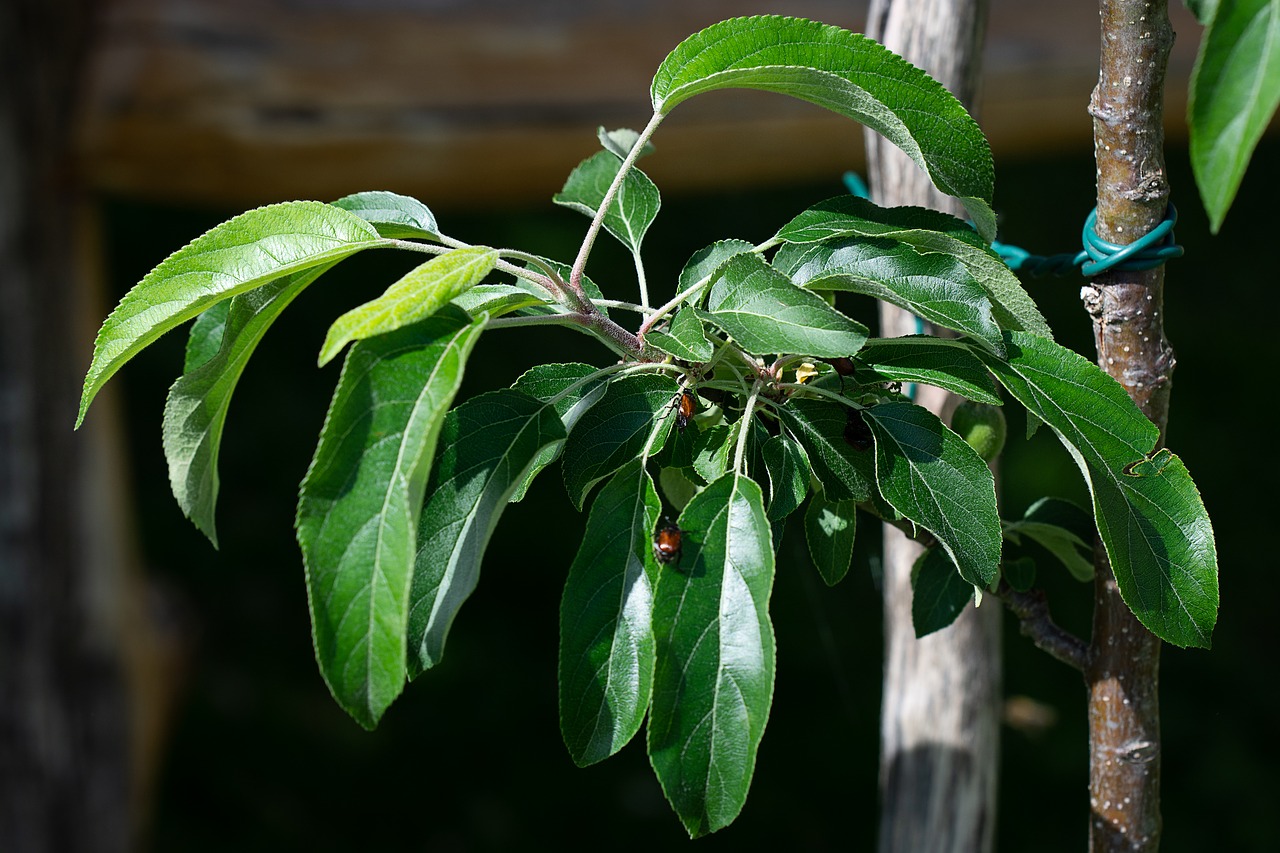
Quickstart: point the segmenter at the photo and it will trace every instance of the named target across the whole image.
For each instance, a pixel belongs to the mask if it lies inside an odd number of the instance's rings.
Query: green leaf
[[[1214,233],[1219,230],[1237,192],[1257,144],[1280,104],[1280,3],[1275,0],[1222,0],[1215,10],[1202,39],[1189,90],[1188,117],[1191,162],[1200,193]]]
[[[659,476],[659,485],[662,494],[668,504],[677,512],[682,511],[695,494],[700,490],[700,486],[688,477],[682,469],[666,467],[661,469]]]
[[[336,207],[349,211],[373,225],[384,238],[420,238],[440,241],[440,233],[433,213],[417,199],[387,191],[365,191],[346,196],[332,203]]]
[[[628,172],[616,197],[606,213],[603,222],[604,227],[634,253],[638,253],[645,233],[657,214],[660,206],[660,194],[653,182],[638,169],[632,168]],[[593,218],[621,167],[619,159],[610,151],[601,151],[579,164],[570,175],[561,192],[553,197],[554,203],[580,211]]]
[[[810,555],[820,575],[828,586],[834,586],[846,575],[851,565],[856,532],[856,501],[828,501],[820,490],[811,496],[804,518],[806,538]]]
[[[770,485],[770,499],[766,513],[771,522],[781,520],[796,510],[803,501],[809,490],[811,471],[809,462],[801,445],[788,435],[781,434],[770,438],[762,445],[762,456]]]
[[[602,146],[620,160],[625,160],[639,139],[640,134],[635,130],[624,128],[617,129],[610,131],[601,126],[597,130],[597,136]],[[651,142],[646,141],[640,152],[637,156],[637,160],[652,153],[655,149]]]
[[[552,304],[550,294],[543,295],[532,290],[538,286],[523,287],[507,284],[480,284],[472,287],[451,300],[453,304],[465,310],[474,317],[486,312],[491,319],[528,307]]]
[[[473,320],[460,310],[448,306],[427,320],[356,344],[347,355],[312,462],[300,490],[296,532],[303,552],[316,655],[323,676],[337,702],[366,728],[372,728],[403,687],[406,676],[406,641],[418,519],[442,421],[461,382],[464,364],[483,327],[484,319]]]
[[[975,587],[961,576],[953,563],[942,548],[934,547],[924,551],[913,566],[912,577],[913,594],[912,603],[912,619],[916,638],[922,637],[952,625],[962,612],[974,602]]]
[[[430,316],[450,301],[480,282],[492,271],[499,257],[497,251],[483,247],[471,247],[454,250],[426,261],[394,283],[380,296],[343,314],[330,326],[319,357],[319,366],[327,364],[347,343],[387,333]]]
[[[1033,540],[1064,565],[1074,578],[1082,582],[1092,580],[1095,572],[1092,556],[1092,548],[1088,540],[1092,538],[1092,523],[1088,514],[1074,504],[1061,499],[1043,498],[1027,509],[1022,520],[1006,524],[1005,535],[1017,542],[1022,534]]]
[[[699,311],[698,316],[730,336],[744,349],[753,354],[792,353],[828,357],[848,356],[857,351],[866,340],[867,328],[837,311],[817,295],[793,284],[756,255],[748,253],[734,256],[719,267],[709,293],[707,311]]]
[[[817,290],[840,290],[865,294],[905,309],[934,324],[972,336],[997,353],[1003,352],[1000,331],[993,317],[991,301],[983,287],[955,257],[937,252],[921,253],[906,243],[880,238],[855,238],[825,243],[782,245],[773,259],[774,266],[798,285]]]
[[[216,227],[169,256],[128,292],[104,322],[97,336],[93,357],[85,381],[76,423],[77,429],[96,393],[121,366],[157,338],[220,301],[295,272],[330,263],[369,247],[389,244],[368,223],[350,213],[319,202],[288,202],[248,211]]]
[[[1002,405],[995,384],[983,363],[977,359],[963,342],[927,336],[908,336],[888,339],[871,339],[855,356],[856,368],[853,378],[861,385],[889,382],[906,382],[932,385],[969,399],[993,405]]]
[[[671,323],[670,331],[652,330],[645,335],[645,343],[676,358],[692,362],[708,362],[714,353],[713,346],[707,338],[702,324],[692,308],[684,308],[677,312]]]
[[[460,607],[475,588],[485,548],[509,499],[543,449],[564,437],[564,428],[553,406],[514,390],[504,389],[476,396],[449,412],[440,431],[440,449],[428,487],[428,497],[418,520],[416,557],[413,571],[408,624],[409,674],[412,678],[439,662],[449,630]]]
[[[1178,646],[1208,647],[1218,608],[1217,561],[1212,527],[1196,487],[1182,462],[1167,449],[1156,450],[1160,434],[1130,399],[1122,387],[1091,361],[1051,342],[1023,333],[1007,333],[1009,358],[1007,363],[979,353],[1000,382],[1037,418],[1049,426],[1068,448],[1086,480],[1093,497],[1095,519],[1123,600],[1148,629],[1165,641]]]
[[[651,91],[655,112],[664,115],[695,94],[728,88],[753,88],[800,98],[856,120],[885,136],[924,169],[939,189],[964,201],[985,240],[993,239],[996,222],[991,206],[994,174],[990,151],[982,132],[957,99],[927,74],[863,35],[808,20],[773,16],[728,19],[688,37],[667,56],[655,75]]]
[[[726,472],[733,457],[734,445],[737,435],[737,424],[732,425],[721,423],[707,429],[701,430],[695,440],[692,468],[705,483],[709,483],[717,479]]]
[[[883,498],[906,518],[927,530],[937,539],[966,582],[985,588],[997,580],[1002,540],[993,475],[979,455],[929,411],[910,403],[887,402],[864,410],[864,416],[875,432],[877,481]]]
[[[820,203],[800,214],[778,232],[776,239],[795,244],[824,242],[855,237],[888,239],[904,243],[922,254],[937,253],[948,255],[964,266],[971,278],[981,286],[991,301],[994,318],[1002,328],[1027,331],[1052,339],[1052,331],[1017,277],[1000,257],[973,230],[969,224],[942,212],[916,207],[882,208],[865,199],[845,194]]]
[[[573,759],[580,766],[590,765],[617,752],[637,733],[650,704],[655,662],[655,643],[651,627],[654,582],[657,570],[653,556],[652,538],[662,507],[652,481],[639,460],[632,460],[614,476],[595,499],[579,549],[567,576],[560,612],[559,699],[561,733]]]
[[[725,261],[734,256],[752,251],[755,246],[744,240],[729,239],[716,242],[694,253],[682,269],[678,279],[678,290],[683,292],[699,282],[712,276]]]
[[[812,467],[813,475],[821,485],[828,499],[861,501],[870,499],[875,491],[875,461],[870,449],[857,449],[846,437],[851,408],[832,401],[794,398],[776,410],[780,419],[790,433],[802,446]]]
[[[669,375],[654,373],[638,373],[615,379],[609,383],[602,398],[582,415],[565,444],[562,464],[567,492],[575,507],[581,509],[592,486],[615,472],[642,453],[651,456],[660,451],[675,422],[672,405],[680,387]]]
[[[775,661],[774,637],[767,609],[774,575],[774,558],[761,490],[753,481],[731,472],[718,479],[691,500],[677,522],[684,532],[681,570],[663,570],[656,587],[653,624],[657,643],[657,661],[648,734],[648,752],[663,791],[693,838],[731,824],[745,802],[772,699]]]
[[[225,300],[217,303],[197,316],[190,330],[184,357],[183,373],[189,373],[210,360],[217,354],[222,344],[227,319],[230,309],[231,300]]]
[[[287,276],[223,302],[201,314],[194,325],[188,344],[186,370],[170,389],[163,416],[163,442],[172,491],[183,513],[217,546],[215,509],[219,486],[217,466],[222,434],[232,395],[247,362],[272,323],[306,286],[333,266],[326,264]]]
[[[606,387],[605,380],[599,369],[584,363],[553,363],[535,366],[523,374],[511,387],[535,398],[552,404],[562,421],[566,436],[573,430],[582,414],[600,399]],[[510,498],[513,503],[522,500],[536,475],[558,458],[563,448],[563,440],[542,449],[520,485]]]

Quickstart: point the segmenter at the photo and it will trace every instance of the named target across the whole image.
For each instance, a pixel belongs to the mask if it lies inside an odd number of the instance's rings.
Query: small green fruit
[[[965,401],[958,406],[952,417],[951,428],[965,440],[988,463],[997,457],[1004,447],[1007,433],[1007,427],[1005,417],[1000,407],[969,401]]]

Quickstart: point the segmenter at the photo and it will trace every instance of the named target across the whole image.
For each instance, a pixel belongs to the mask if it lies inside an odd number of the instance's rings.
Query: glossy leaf
[[[718,268],[709,293],[706,311],[700,311],[698,316],[733,338],[738,345],[752,354],[794,353],[826,357],[848,356],[857,351],[866,340],[867,331],[865,327],[837,311],[816,294],[797,286],[753,253],[734,255]]]
[[[845,577],[851,565],[856,534],[856,501],[828,501],[822,491],[817,491],[811,496],[804,520],[807,545],[812,560],[820,575],[828,586],[833,586]]]
[[[482,281],[492,270],[498,259],[498,252],[484,247],[471,247],[451,251],[424,262],[393,284],[380,296],[341,315],[329,328],[318,360],[321,366],[329,362],[347,343],[387,333],[430,316],[450,301]]]
[[[653,182],[637,169],[631,168],[603,220],[604,227],[634,253],[638,253],[645,233],[657,214],[660,206],[660,194]],[[593,218],[621,167],[621,161],[610,151],[600,151],[580,164],[574,169],[560,193],[552,197],[555,203],[580,211]]]
[[[872,239],[856,238],[825,243],[786,244],[779,249],[773,260],[774,267],[798,285],[815,290],[840,290],[868,295],[905,309],[934,324],[972,336],[997,353],[1003,352],[1000,331],[993,315],[991,302],[984,288],[955,257],[937,252],[923,253],[904,243],[880,238]]]
[[[349,211],[373,225],[381,236],[392,238],[421,238],[439,241],[440,234],[434,214],[423,204],[414,198],[387,191],[365,191],[346,196],[332,203],[336,207]]]
[[[1258,142],[1280,104],[1280,3],[1275,0],[1220,0],[1203,36],[1190,83],[1188,113],[1191,164],[1213,232],[1217,233],[1233,201]]]
[[[627,464],[606,484],[594,501],[583,538],[566,580],[560,613],[559,700],[561,733],[575,763],[583,767],[612,755],[632,739],[644,720],[652,693],[655,647],[652,629],[653,585],[658,569],[653,558],[652,537],[662,509],[655,487],[640,459]]]
[[[218,462],[221,439],[233,392],[247,362],[271,324],[306,286],[330,268],[330,263],[284,277],[223,302],[201,315],[192,329],[186,357],[187,369],[171,388],[164,409],[162,436],[172,492],[185,515],[216,545],[215,507],[219,489]]]
[[[1157,449],[1159,431],[1142,414],[1119,384],[1088,359],[1048,341],[1022,333],[1008,333],[1009,357],[1007,362],[982,356],[998,380],[1037,418],[1049,426],[1067,447],[1089,485],[1093,498],[1095,519],[1123,600],[1148,629],[1165,641],[1178,646],[1208,647],[1218,608],[1216,549],[1211,525],[1197,489],[1181,460],[1166,449]]]
[[[801,445],[789,435],[781,434],[770,438],[762,445],[762,458],[769,477],[770,497],[767,509],[767,515],[771,522],[785,518],[799,507],[809,490],[811,472],[809,462]]]
[[[875,455],[868,449],[856,449],[845,436],[849,420],[849,408],[832,401],[794,398],[777,410],[780,419],[790,433],[802,446],[812,467],[813,474],[829,499],[861,501],[870,499],[875,490]]]
[[[408,626],[409,674],[412,678],[440,661],[449,629],[460,607],[475,588],[486,546],[508,501],[544,448],[565,437],[564,428],[553,406],[514,390],[504,388],[468,400],[449,413],[440,430],[440,450],[428,483],[427,498],[418,520]]]
[[[685,535],[680,570],[663,570],[656,586],[653,624],[658,648],[648,735],[648,753],[663,790],[691,836],[697,837],[729,825],[745,802],[772,699],[775,661],[774,641],[768,608],[774,573],[774,558],[761,490],[753,481],[731,472],[716,480],[691,500],[677,520]]]
[[[460,384],[466,359],[483,328],[484,318],[473,321],[466,313],[449,306],[423,322],[356,344],[347,355],[313,460],[301,487],[296,530],[304,558],[315,648],[322,675],[338,703],[362,725],[371,729],[403,687],[406,676],[406,642],[417,524],[441,423]]]
[[[696,315],[693,309],[685,308],[677,312],[668,331],[652,330],[645,335],[645,343],[679,359],[692,362],[705,362],[711,359],[714,350],[705,333],[702,323]]]
[[[288,202],[248,211],[216,227],[169,256],[129,291],[106,319],[97,336],[91,364],[86,376],[77,419],[77,428],[96,393],[121,366],[157,338],[220,301],[296,272],[334,262],[371,246],[388,245],[367,222],[350,213],[319,202]]]
[[[665,115],[680,103],[697,94],[727,88],[760,89],[799,98],[854,119],[880,133],[910,156],[943,192],[962,199],[986,240],[995,234],[995,218],[991,208],[994,174],[989,147],[980,129],[956,98],[928,75],[865,36],[835,27],[797,18],[762,16],[725,20],[688,37],[666,57],[656,73],[651,90],[654,110]]]
[[[871,339],[855,357],[856,371],[853,378],[862,385],[886,382],[920,383],[942,388],[965,398],[992,405],[1001,405],[996,386],[987,369],[962,341],[925,336],[905,336],[907,337]]]
[[[1005,263],[973,230],[969,224],[942,212],[916,207],[882,208],[865,199],[845,194],[817,204],[798,215],[778,232],[776,239],[798,244],[837,241],[855,237],[888,239],[906,244],[920,253],[941,253],[955,259],[983,289],[991,301],[994,317],[1002,328],[1032,332],[1052,339],[1052,332],[1039,310],[1016,276]]]
[[[561,419],[566,436],[572,431],[583,413],[597,402],[604,393],[606,382],[596,367],[581,363],[550,363],[536,366],[527,371],[513,384],[513,388],[535,398],[552,404]],[[564,441],[557,441],[541,450],[511,498],[512,503],[522,500],[536,475],[558,458],[563,448]]]
[[[674,379],[665,374],[639,373],[615,379],[610,382],[600,400],[582,415],[565,444],[563,454],[564,479],[570,499],[580,510],[592,486],[614,473],[643,452],[651,456],[660,451],[675,422],[672,403],[680,390]]]
[[[901,515],[932,533],[967,582],[985,588],[998,578],[1002,536],[997,509],[993,474],[979,455],[928,410],[910,403],[887,402],[864,410],[864,416],[875,432],[877,481],[881,495]]]
[[[935,547],[924,551],[913,566],[912,577],[912,619],[916,638],[922,637],[952,625],[962,612],[974,602],[975,588],[959,574],[954,564],[943,549]]]

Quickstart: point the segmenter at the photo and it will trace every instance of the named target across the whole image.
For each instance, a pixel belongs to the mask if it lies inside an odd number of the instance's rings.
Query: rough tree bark
[[[1105,554],[1097,547],[1093,630],[1085,673],[1089,697],[1090,760],[1090,851],[1155,851],[1161,835],[1158,679],[1160,642],[1139,623],[1121,599]],[[1097,233],[1116,245],[1132,243],[1162,221],[1170,198],[1163,151],[1163,83],[1173,36],[1165,0],[1101,0],[1101,47],[1099,80],[1088,109],[1093,117],[1097,170]],[[1082,290],[1082,299],[1092,319],[1099,365],[1122,384],[1141,409],[1165,434],[1174,357],[1163,331],[1163,266],[1147,271],[1110,271],[1094,277]]]
[[[994,604],[968,610],[949,628],[919,640],[915,637],[911,614],[911,569],[922,549],[893,526],[884,525],[884,599],[886,654],[882,713],[880,850],[886,853],[972,853],[991,850],[994,836],[1001,684],[1000,607]],[[971,109],[975,102],[986,16],[986,0],[873,0],[866,32],[935,77]],[[920,169],[895,147],[867,132],[868,162],[873,195],[879,204],[927,206],[965,216],[954,200],[938,192]],[[916,333],[916,318],[896,307],[881,305],[881,335],[892,336]],[[919,385],[917,402],[948,418],[956,401],[937,389]]]

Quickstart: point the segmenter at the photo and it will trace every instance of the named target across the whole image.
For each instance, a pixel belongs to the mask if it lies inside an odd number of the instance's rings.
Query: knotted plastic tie
[[[1132,243],[1123,246],[1103,240],[1096,232],[1097,212],[1096,207],[1088,216],[1082,230],[1083,249],[1079,253],[1047,256],[1036,256],[1017,246],[994,242],[991,247],[1013,271],[1026,273],[1036,277],[1066,274],[1077,266],[1085,277],[1090,277],[1112,269],[1136,271],[1152,269],[1184,254],[1184,247],[1177,244],[1173,232],[1177,219],[1176,207],[1170,203],[1161,222],[1149,232]]]

